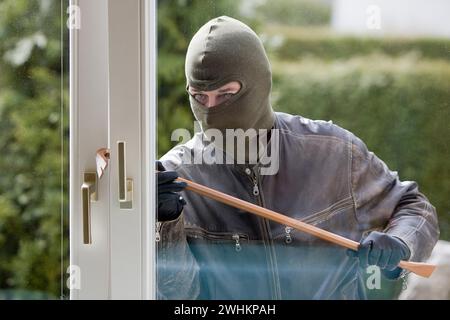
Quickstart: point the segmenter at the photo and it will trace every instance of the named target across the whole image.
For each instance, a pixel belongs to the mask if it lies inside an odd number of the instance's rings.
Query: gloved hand
[[[361,240],[358,251],[349,250],[348,255],[359,258],[360,266],[364,268],[368,267],[370,265],[376,265],[380,267],[385,275],[390,278],[394,278],[398,276],[402,269],[396,266],[402,260],[408,260],[411,254],[407,245],[400,239],[385,233],[373,231],[365,238]]]
[[[157,161],[157,169],[159,172],[157,173],[158,207],[158,215],[157,217],[158,221],[165,221],[172,220],[176,219],[180,215],[184,205],[186,204],[186,201],[177,193],[183,190],[187,185],[185,182],[180,182],[174,181],[178,176],[177,172],[173,171],[166,171],[166,170],[160,161]]]

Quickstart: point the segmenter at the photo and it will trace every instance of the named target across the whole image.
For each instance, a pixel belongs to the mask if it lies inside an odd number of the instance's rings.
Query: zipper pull
[[[254,196],[258,196],[259,194],[259,190],[257,180],[255,178],[251,177],[254,184],[253,189],[253,194]],[[249,167],[245,168],[245,172],[248,176],[252,176],[252,171]]]
[[[286,235],[285,242],[288,244],[292,242],[291,231],[292,231],[292,227],[287,226],[286,225],[285,230]]]
[[[157,223],[156,221],[156,226],[155,241],[158,242],[161,240],[160,232],[161,226],[162,223],[158,221]]]
[[[253,195],[258,196],[259,194],[259,190],[258,185],[256,180],[254,180],[253,193]]]
[[[241,246],[239,242],[239,238],[240,239],[238,234],[234,234],[232,237],[235,241],[236,242],[235,245],[235,249],[237,252],[241,251],[242,247],[241,249]]]

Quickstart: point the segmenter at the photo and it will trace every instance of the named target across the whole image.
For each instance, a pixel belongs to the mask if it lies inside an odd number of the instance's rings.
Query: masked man
[[[158,163],[158,293],[160,298],[183,299],[365,299],[363,275],[367,266],[376,264],[385,276],[395,280],[403,271],[397,267],[400,260],[423,261],[430,255],[439,235],[435,210],[414,182],[403,182],[352,133],[328,122],[311,120],[298,116],[273,111],[270,102],[272,81],[270,65],[261,41],[251,29],[240,21],[224,16],[208,21],[195,35],[188,46],[185,67],[191,109],[202,128],[191,140],[172,149]],[[185,183],[173,181],[179,176],[359,242],[361,248],[352,255],[345,249],[317,238],[185,190]],[[257,143],[256,152],[246,144],[243,149],[236,148],[235,139],[228,139],[235,131],[244,132],[255,130],[256,138],[265,137],[266,143]],[[208,162],[191,160],[212,146],[208,154]],[[272,158],[272,170],[267,170],[267,155],[270,150]],[[256,141],[253,134],[246,143]]]

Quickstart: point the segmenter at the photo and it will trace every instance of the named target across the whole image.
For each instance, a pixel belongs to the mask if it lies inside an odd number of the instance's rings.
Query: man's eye
[[[198,102],[202,103],[206,103],[207,99],[207,96],[202,94],[195,94],[194,97]]]
[[[235,95],[232,93],[227,93],[220,96],[223,98],[228,99],[232,97],[233,96]]]

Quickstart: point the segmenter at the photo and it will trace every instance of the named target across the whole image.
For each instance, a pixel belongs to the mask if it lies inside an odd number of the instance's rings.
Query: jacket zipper
[[[162,223],[158,221],[157,223],[156,221],[156,226],[155,231],[156,229],[155,236],[155,241],[158,242],[162,239],[161,238],[160,232]]]
[[[241,235],[237,233],[232,234],[231,237],[225,237],[222,235],[216,235],[211,233],[199,232],[200,233],[206,238],[210,239],[219,240],[234,240],[235,242],[235,249],[238,253],[239,252],[242,250],[242,246],[241,245],[240,240],[244,239],[244,240],[248,239],[248,237]],[[194,233],[196,233],[195,230]]]
[[[233,234],[232,238],[235,240],[235,250],[238,252],[240,252],[242,249],[239,241],[240,239],[239,235],[237,234]]]
[[[292,241],[291,230],[292,232],[292,227],[286,226],[285,229],[285,240],[286,244],[290,244]]]
[[[270,237],[269,228],[269,224],[267,219],[262,218],[259,220],[261,225],[263,237],[263,242],[266,247],[268,251],[269,268],[271,272],[272,278],[272,299],[281,299],[281,292],[278,279],[278,274],[273,243]],[[248,166],[245,170],[245,172],[253,184],[253,194],[256,198],[259,206],[265,207],[263,197],[260,191],[259,167],[257,167],[258,173],[259,174],[255,174]]]

